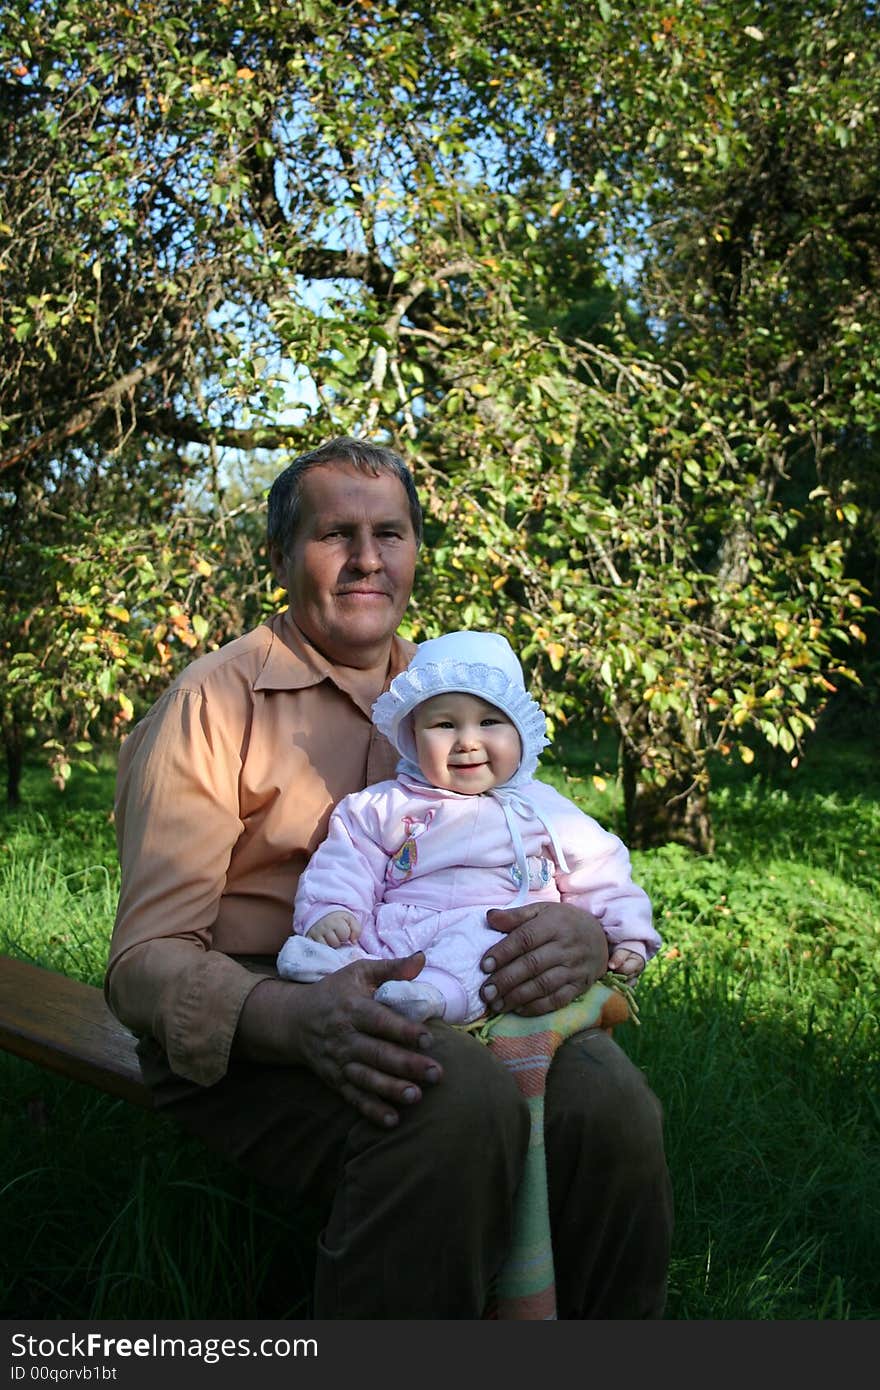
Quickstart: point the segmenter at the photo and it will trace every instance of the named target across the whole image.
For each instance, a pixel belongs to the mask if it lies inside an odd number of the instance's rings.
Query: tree
[[[626,274],[655,339],[651,360],[665,368],[672,393],[640,412],[641,430],[630,420],[606,492],[632,523],[603,544],[611,589],[593,613],[605,702],[619,731],[631,834],[642,841],[674,835],[706,848],[712,841],[705,803],[709,753],[733,751],[752,761],[756,734],[795,758],[826,693],[849,674],[843,648],[866,641],[861,594],[852,579],[870,573],[863,554],[877,537],[876,445],[878,421],[878,169],[877,20],[872,8],[853,3],[783,4],[611,4],[542,6],[512,16],[505,42],[532,71],[531,88],[566,191],[565,212],[572,226],[592,225]],[[620,612],[620,640],[604,619]],[[602,580],[592,569],[578,583]]]
[[[0,360],[4,405],[0,434],[8,602],[3,651],[14,699],[6,720],[11,769],[19,766],[23,731],[55,722],[49,742],[61,770],[88,741],[82,720],[57,718],[61,692],[88,704],[88,721],[99,731],[106,704],[112,725],[164,665],[145,635],[165,623],[158,599],[191,617],[190,565],[171,568],[158,592],[142,585],[130,562],[225,517],[217,497],[231,451],[286,448],[346,429],[387,433],[427,472],[431,459],[460,454],[470,426],[492,416],[486,352],[490,342],[495,376],[507,376],[532,343],[505,280],[514,270],[506,238],[529,223],[517,197],[500,189],[500,148],[489,149],[453,66],[435,60],[455,47],[419,13],[365,3],[265,6],[251,2],[181,8],[169,3],[109,4],[97,15],[76,0],[7,6],[1,38],[5,65],[2,223],[9,236],[4,266],[15,293],[4,302]],[[67,532],[96,519],[111,543],[81,551]],[[317,386],[317,405],[296,400],[302,371]],[[199,611],[209,641],[229,631]],[[160,481],[163,507],[149,505]],[[442,21],[454,32],[460,9]],[[209,502],[192,507],[195,489]],[[296,423],[277,425],[282,410]]]
[[[851,502],[794,470],[789,416],[744,395],[742,353],[714,310],[702,338],[655,297],[666,278],[675,304],[693,264],[665,227],[710,215],[718,143],[699,155],[690,185],[656,159],[646,108],[689,147],[693,101],[659,60],[660,7],[532,5],[513,11],[496,0],[442,7],[314,0],[279,7],[243,0],[180,7],[164,0],[106,4],[97,18],[79,0],[7,5],[2,40],[6,140],[1,219],[10,230],[0,363],[6,409],[0,441],[9,555],[20,594],[69,552],[38,535],[29,547],[16,519],[52,511],[89,516],[89,489],[99,485],[103,517],[122,516],[119,544],[88,548],[90,611],[70,603],[70,640],[117,628],[105,620],[113,605],[143,666],[120,656],[109,707],[157,674],[154,604],[206,621],[202,641],[217,642],[234,629],[190,582],[211,527],[224,525],[233,550],[240,530],[221,496],[227,464],[243,451],[288,450],[342,431],[385,437],[409,457],[428,504],[428,545],[410,627],[415,637],[466,624],[501,626],[522,649],[555,720],[581,718],[599,704],[620,732],[633,843],[674,836],[708,847],[708,759],[756,730],[793,752],[838,658],[831,644],[852,625],[857,587],[844,576],[842,535]],[[69,646],[45,658],[51,594],[35,625],[23,600],[6,645],[16,656],[24,720],[60,685]],[[193,557],[150,590],[118,558],[157,552],[187,535]],[[706,82],[711,70],[686,6],[669,11],[690,45],[683,60]],[[633,309],[606,267],[637,236]],[[707,5],[713,61],[725,69],[719,28],[729,11]],[[73,744],[60,724],[54,753],[67,762]],[[756,306],[741,343],[748,345],[764,325]],[[76,690],[110,679],[93,671]],[[66,569],[60,588],[80,593]],[[158,477],[166,495],[151,511]]]
[[[0,659],[5,695],[0,717],[6,761],[8,802],[17,805],[26,744],[39,739],[57,785],[64,787],[75,760],[88,761],[104,735],[122,735],[135,713],[135,704],[161,690],[178,664],[210,636],[220,641],[257,618],[271,600],[271,586],[257,557],[263,539],[252,524],[256,503],[234,510],[215,507],[213,515],[188,504],[182,466],[165,471],[165,455],[150,460],[125,448],[109,472],[83,465],[75,478],[60,476],[48,490],[22,485],[2,515],[0,565],[5,599],[0,617]]]

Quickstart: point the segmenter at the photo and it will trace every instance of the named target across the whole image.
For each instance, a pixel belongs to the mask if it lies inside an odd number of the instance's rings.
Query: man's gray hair
[[[268,497],[267,537],[270,548],[277,547],[286,554],[295,536],[301,502],[302,478],[312,468],[340,463],[349,464],[360,471],[377,476],[382,473],[390,473],[398,478],[406,492],[412,524],[418,544],[422,539],[422,511],[412,475],[403,459],[391,449],[346,436],[331,439],[318,448],[296,458],[274,481]]]

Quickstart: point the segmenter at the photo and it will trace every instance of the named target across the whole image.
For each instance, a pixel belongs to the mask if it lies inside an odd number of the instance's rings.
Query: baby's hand
[[[620,946],[616,946],[609,959],[607,968],[609,972],[623,975],[634,981],[643,970],[645,966],[645,959],[638,953]]]
[[[307,933],[307,937],[333,947],[356,943],[361,933],[360,923],[352,913],[342,910],[337,910],[329,913],[314,924]]]

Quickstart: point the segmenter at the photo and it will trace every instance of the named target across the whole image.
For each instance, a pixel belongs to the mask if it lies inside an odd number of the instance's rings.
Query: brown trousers
[[[525,1155],[529,1126],[526,1105],[508,1072],[481,1042],[432,1020],[432,1054],[444,1067],[444,1080],[403,1113],[398,1127],[387,1131],[364,1120],[306,1070],[234,1062],[223,1081],[202,1089],[171,1075],[158,1048],[143,1048],[144,1069],[164,1113],[258,1180],[299,1195],[327,1214],[317,1250],[313,1316],[319,1319],[479,1319],[510,1239],[512,1205]],[[663,1147],[661,1107],[642,1075],[607,1034],[589,1029],[562,1044],[547,1075],[545,1137],[558,1314],[563,1319],[662,1318],[672,1225],[672,1195]]]

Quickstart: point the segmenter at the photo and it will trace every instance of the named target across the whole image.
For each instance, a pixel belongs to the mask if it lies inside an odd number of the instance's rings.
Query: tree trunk
[[[701,853],[711,853],[714,848],[714,838],[707,789],[690,770],[681,769],[661,788],[643,779],[638,758],[622,747],[620,756],[628,843],[633,849],[651,849],[670,842],[682,844]]]

